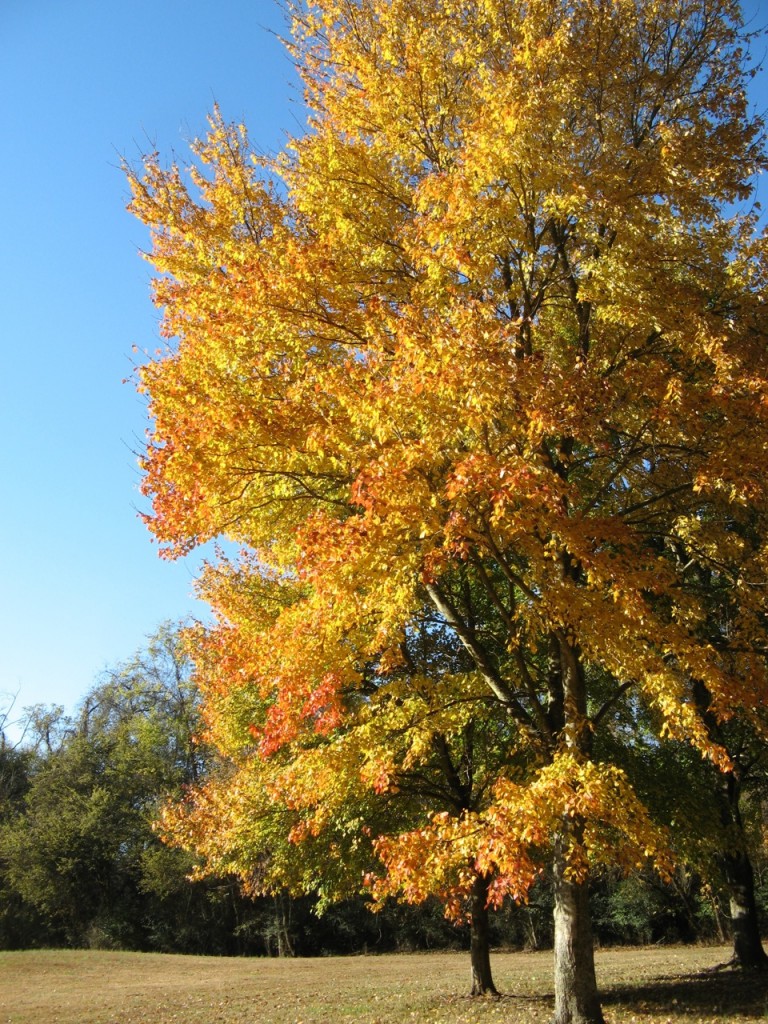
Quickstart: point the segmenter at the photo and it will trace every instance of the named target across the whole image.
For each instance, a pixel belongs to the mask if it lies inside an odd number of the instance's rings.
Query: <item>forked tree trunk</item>
[[[291,925],[291,905],[290,898],[284,893],[276,895],[274,899],[276,932],[278,952],[278,957],[294,957],[295,953],[290,935]]]
[[[552,1024],[604,1024],[597,987],[587,881],[575,882],[566,877],[566,861],[561,847],[556,849],[553,864],[554,892],[554,947],[555,1009]]]
[[[487,906],[489,878],[483,875],[477,875],[474,881],[471,895],[470,916],[471,996],[497,994],[492,977],[490,962],[489,927],[489,915]]]
[[[733,932],[733,963],[746,969],[768,970],[768,957],[763,949],[759,929],[754,887],[754,875],[751,862],[746,852],[739,851],[727,854],[724,860],[724,871],[728,887],[731,923]]]

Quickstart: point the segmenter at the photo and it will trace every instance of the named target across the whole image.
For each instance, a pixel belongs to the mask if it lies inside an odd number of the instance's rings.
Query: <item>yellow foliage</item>
[[[170,348],[141,371],[154,426],[142,461],[151,529],[171,557],[216,536],[244,546],[239,566],[221,558],[200,581],[218,623],[197,638],[197,658],[210,735],[236,766],[236,782],[200,791],[197,811],[171,819],[168,827],[216,856],[231,845],[246,872],[253,807],[264,801],[255,779],[288,811],[290,836],[307,840],[401,800],[403,821],[395,814],[372,838],[388,871],[375,885],[411,899],[439,890],[450,903],[476,870],[496,873],[496,894],[524,898],[553,834],[566,827],[576,876],[588,861],[666,859],[665,844],[618,768],[596,763],[595,745],[628,694],[638,716],[649,708],[662,733],[691,743],[726,770],[730,764],[708,723],[739,714],[752,721],[768,698],[764,632],[768,597],[768,358],[765,345],[768,247],[752,216],[724,212],[751,194],[752,174],[765,163],[758,121],[747,116],[738,7],[728,0],[682,5],[673,0],[319,0],[294,7],[292,48],[305,82],[312,128],[273,160],[253,156],[245,129],[214,112],[189,174],[150,155],[142,172],[129,170],[133,211],[152,229],[155,292]],[[451,809],[406,800],[405,781],[435,761],[440,736],[454,751],[472,722],[488,739],[482,787]],[[408,664],[419,629],[450,646],[432,666]],[[707,718],[693,696],[699,685],[708,693]]]

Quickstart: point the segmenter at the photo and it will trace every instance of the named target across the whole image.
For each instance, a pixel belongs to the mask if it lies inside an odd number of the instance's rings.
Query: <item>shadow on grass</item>
[[[604,1007],[613,1006],[627,1010],[638,1009],[648,1012],[663,1012],[673,1021],[676,1014],[695,1013],[705,1020],[722,1021],[728,1019],[728,1015],[739,1014],[746,1017],[765,1018],[768,1014],[768,972],[746,972],[731,969],[716,973],[709,972],[689,975],[662,977],[649,982],[612,986],[601,993]]]

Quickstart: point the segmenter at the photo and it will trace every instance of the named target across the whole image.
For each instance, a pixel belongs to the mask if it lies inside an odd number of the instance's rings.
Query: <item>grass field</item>
[[[500,999],[471,999],[465,995],[469,981],[467,953],[437,953],[300,960],[225,959],[91,951],[0,952],[0,1024],[321,1024],[547,1024],[552,1009],[552,954],[498,953],[493,958],[495,981],[504,994]],[[768,985],[763,978],[728,971],[710,972],[730,956],[727,948],[658,948],[598,951],[597,966],[608,1024],[742,1024],[768,1018]]]

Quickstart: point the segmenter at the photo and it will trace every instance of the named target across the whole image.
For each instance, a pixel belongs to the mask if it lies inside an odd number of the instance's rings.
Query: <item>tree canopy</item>
[[[427,693],[437,735],[456,700],[481,701],[504,719],[506,750],[482,810],[465,809],[449,826],[482,836],[474,865],[500,879],[499,889],[523,897],[543,847],[555,870],[556,1024],[602,1021],[593,971],[586,886],[590,863],[615,855],[621,863],[666,862],[666,842],[619,766],[595,755],[595,740],[633,700],[649,706],[657,733],[691,745],[725,771],[732,763],[708,722],[755,716],[768,694],[765,656],[768,399],[765,292],[768,249],[750,202],[755,173],[765,165],[761,121],[747,114],[745,36],[738,3],[717,0],[318,0],[292,6],[293,54],[305,84],[309,129],[274,159],[252,153],[244,125],[229,125],[217,110],[186,171],[150,154],[142,170],[128,169],[134,213],[151,228],[155,286],[168,348],[140,371],[153,422],[143,461],[150,527],[171,558],[210,538],[225,537],[244,547],[240,560],[220,557],[200,582],[219,619],[201,641],[199,678],[207,696],[212,735],[246,779],[260,759],[297,758],[296,789],[281,796],[291,806],[302,792],[322,793],[333,762],[306,752],[344,749],[361,718]],[[468,659],[458,675],[408,673],[408,642],[425,607]],[[396,786],[375,737],[356,756],[372,789]],[[423,835],[428,851],[440,848],[441,810]],[[333,802],[319,805],[318,831],[334,820]],[[407,869],[416,880],[430,857],[414,856]],[[410,719],[402,724],[410,745],[419,743]]]

